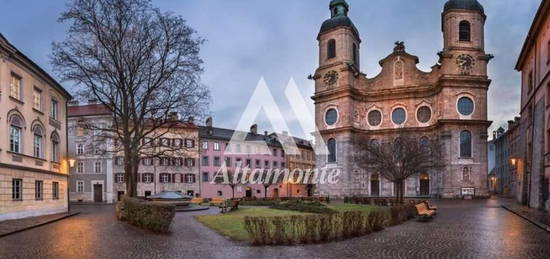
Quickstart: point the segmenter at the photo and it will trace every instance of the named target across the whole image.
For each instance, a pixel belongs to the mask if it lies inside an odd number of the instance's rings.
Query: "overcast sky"
[[[329,0],[154,0],[154,5],[165,11],[170,11],[183,16],[199,35],[207,40],[202,49],[201,55],[206,64],[202,82],[211,89],[213,102],[211,108],[215,126],[234,128],[259,81],[263,77],[281,108],[294,136],[304,137],[313,128],[301,128],[284,95],[284,91],[290,79],[294,78],[303,95],[309,97],[313,95],[313,82],[307,79],[307,75],[312,74],[318,65],[318,54],[316,37],[322,22],[330,16],[328,8]],[[441,13],[445,0],[348,0],[351,9],[349,14],[360,32],[363,42],[361,48],[362,70],[371,78],[381,71],[377,61],[390,54],[396,40],[405,41],[408,52],[420,58],[419,68],[426,71],[437,62],[437,52],[442,50]],[[486,25],[486,50],[495,56],[489,67],[489,76],[493,80],[489,93],[489,120],[494,121],[493,128],[504,124],[519,112],[520,74],[514,70],[516,60],[540,0],[479,0],[484,6],[488,19]],[[0,32],[19,49],[45,69],[51,71],[49,61],[52,41],[63,41],[67,26],[57,23],[58,16],[65,8],[65,2],[60,0],[0,0],[2,12],[0,16]],[[259,117],[259,131],[270,130],[270,124]],[[313,104],[308,97],[310,110],[313,110]],[[63,84],[70,92],[72,85]]]

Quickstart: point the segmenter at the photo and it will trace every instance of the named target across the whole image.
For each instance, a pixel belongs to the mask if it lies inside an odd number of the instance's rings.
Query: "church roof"
[[[346,27],[350,28],[356,37],[359,38],[359,33],[357,29],[351,20],[348,16],[349,6],[345,0],[334,0],[330,2],[331,18],[325,21],[322,25],[319,34],[327,32],[338,27]]]
[[[450,0],[445,4],[444,8],[444,12],[451,11],[449,10],[461,9],[478,11],[484,14],[484,9],[482,5],[476,0]]]

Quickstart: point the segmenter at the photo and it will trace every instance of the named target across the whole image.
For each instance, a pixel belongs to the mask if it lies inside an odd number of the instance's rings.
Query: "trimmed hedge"
[[[141,200],[134,198],[124,197],[117,205],[117,217],[122,220],[126,221],[130,224],[158,233],[164,233],[168,232],[173,219],[175,215],[175,206],[170,204],[165,204]]]
[[[415,217],[417,213],[416,208],[414,204],[403,204],[405,205],[394,206],[389,208],[390,214],[390,220],[389,224],[393,226],[394,225],[398,225],[407,221]]]
[[[387,209],[381,208],[368,211],[356,211],[309,215],[280,216],[268,217],[245,217],[245,227],[254,245],[274,245],[307,244],[325,242],[339,240],[346,238],[359,236],[382,230],[388,224],[389,214]]]
[[[304,212],[325,214],[328,213],[335,213],[336,211],[329,208],[321,202],[317,201],[307,201],[297,200],[288,201],[279,203],[272,206],[271,208],[283,210],[288,210]]]
[[[273,206],[279,203],[281,201],[275,200],[263,200],[257,199],[259,200],[242,200],[240,203],[240,205],[247,206]]]

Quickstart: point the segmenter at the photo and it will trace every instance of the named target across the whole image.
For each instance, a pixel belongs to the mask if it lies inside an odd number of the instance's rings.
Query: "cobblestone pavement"
[[[436,202],[440,209],[439,214],[433,222],[425,223],[413,221],[366,236],[328,244],[287,247],[251,247],[244,243],[230,242],[199,223],[191,216],[209,213],[218,213],[213,209],[207,211],[187,213],[177,213],[173,227],[173,233],[168,235],[156,235],[116,221],[114,215],[112,206],[74,206],[81,214],[61,221],[5,237],[0,239],[0,258],[188,258],[394,258],[550,258],[550,235],[514,214],[501,208],[498,200],[486,200],[482,201],[440,201]]]

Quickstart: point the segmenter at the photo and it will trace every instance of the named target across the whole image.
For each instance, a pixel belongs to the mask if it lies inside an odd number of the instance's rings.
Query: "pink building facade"
[[[237,185],[232,188],[231,186],[212,182],[220,168],[225,165],[229,174],[236,172],[239,167],[243,168],[247,167],[251,169],[271,169],[276,168],[283,169],[287,168],[285,153],[281,144],[276,138],[267,134],[257,134],[257,125],[253,125],[248,133],[246,133],[246,141],[236,145],[236,150],[229,150],[229,144],[235,130],[232,130],[212,127],[212,119],[208,118],[206,126],[199,128],[200,146],[200,175],[201,197],[206,198],[241,198],[246,197],[251,198],[278,197],[296,197],[296,191],[292,192],[293,188],[292,184],[283,182],[268,186],[266,195],[266,187],[262,184],[241,184]],[[259,150],[261,145],[257,145],[258,141],[266,143],[270,150],[267,152]]]

